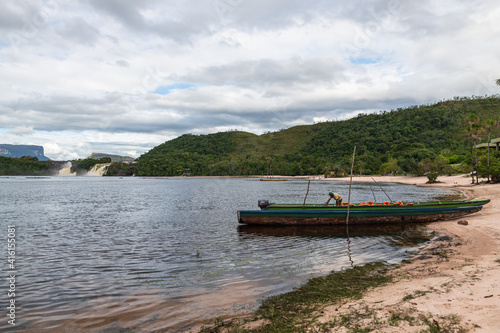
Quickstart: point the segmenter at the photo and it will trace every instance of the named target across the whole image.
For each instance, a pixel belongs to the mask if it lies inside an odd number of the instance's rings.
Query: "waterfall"
[[[87,172],[86,176],[103,176],[103,175],[106,171],[108,167],[111,163],[98,163],[100,164],[96,164]]]
[[[72,173],[71,172],[72,163],[68,161],[68,162],[63,165],[62,167],[63,168],[59,170],[58,175],[59,176],[76,176],[76,172]]]

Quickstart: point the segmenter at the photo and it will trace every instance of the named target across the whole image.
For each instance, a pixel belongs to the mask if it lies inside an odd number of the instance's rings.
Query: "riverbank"
[[[499,222],[500,210],[500,184],[471,185],[471,177],[458,176],[439,176],[438,183],[426,185],[427,177],[382,176],[373,178],[378,182],[393,182],[418,185],[455,188],[463,192],[466,198],[488,198],[492,200],[483,210],[460,220],[467,220],[467,225],[459,224],[455,220],[433,223],[428,226],[440,236],[436,240],[428,244],[410,260],[390,271],[392,282],[372,289],[364,293],[360,299],[337,301],[316,311],[308,317],[307,332],[347,332],[356,327],[358,331],[399,332],[443,331],[450,332],[497,332],[500,325],[500,228]],[[354,177],[352,181],[372,181],[371,177]],[[331,180],[345,181],[345,178]],[[259,326],[258,321],[251,326]]]

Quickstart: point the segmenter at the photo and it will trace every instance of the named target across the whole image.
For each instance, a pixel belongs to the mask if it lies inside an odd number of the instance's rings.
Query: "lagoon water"
[[[275,229],[238,226],[236,209],[257,209],[257,200],[262,199],[284,203],[303,203],[308,181],[261,182],[256,178],[178,178],[46,177],[0,177],[0,227],[3,235],[7,235],[7,225],[16,226],[16,327],[21,331],[117,331],[121,328],[133,328],[135,332],[164,331],[185,331],[212,318],[250,312],[257,307],[261,298],[290,290],[310,278],[354,265],[376,261],[399,262],[419,246],[411,239],[428,237],[424,227],[365,233],[351,232],[348,243],[344,229],[312,228]],[[382,183],[382,187],[393,200],[412,201],[426,201],[457,194],[448,190]],[[330,191],[341,193],[347,202],[348,182],[319,180],[311,182],[307,203],[325,203]],[[376,183],[353,183],[352,202],[388,200]],[[4,236],[2,247],[5,259],[2,267],[7,267],[7,242]],[[8,288],[7,279],[2,278],[0,285],[3,294]],[[10,327],[5,317],[0,323],[0,331]],[[2,296],[1,306],[5,309],[8,300]]]

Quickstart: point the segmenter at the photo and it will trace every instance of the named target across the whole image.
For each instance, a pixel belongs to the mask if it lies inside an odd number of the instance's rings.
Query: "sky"
[[[500,93],[494,81],[500,78],[500,23],[500,5],[497,0],[384,1],[214,0],[73,0],[2,0],[0,4],[0,143],[43,145],[47,156],[55,161],[84,158],[95,152],[125,155],[137,157],[158,145],[186,133],[201,134],[238,130],[259,134],[298,125],[351,118],[360,113],[370,113],[430,103],[459,96],[480,96]]]

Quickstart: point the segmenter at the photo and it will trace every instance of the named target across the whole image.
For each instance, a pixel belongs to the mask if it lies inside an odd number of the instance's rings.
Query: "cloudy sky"
[[[2,0],[0,4],[0,143],[44,145],[47,157],[57,160],[83,158],[94,152],[138,156],[161,143],[186,133],[204,134],[230,130],[241,130],[259,134],[300,124],[347,119],[359,114],[433,102],[458,96],[489,95],[500,93],[494,81],[500,77],[500,6],[497,0],[384,1],[214,0],[25,0]]]

